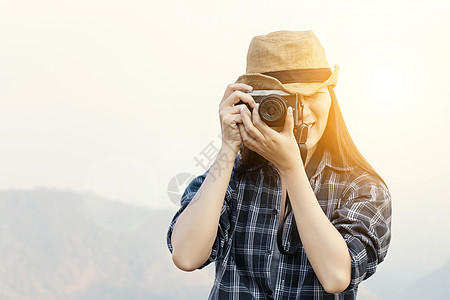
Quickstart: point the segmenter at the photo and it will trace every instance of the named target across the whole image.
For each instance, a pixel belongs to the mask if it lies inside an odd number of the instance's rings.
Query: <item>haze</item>
[[[55,1],[0,1],[0,189],[28,189],[42,186],[80,191],[91,191],[124,202],[158,209],[167,208],[176,210],[177,206],[168,196],[168,182],[181,173],[197,175],[206,170],[196,162],[207,146],[220,147],[217,108],[226,86],[244,72],[247,47],[252,37],[276,30],[313,30],[323,43],[330,65],[339,64],[341,71],[336,92],[350,132],[361,152],[384,178],[392,192],[394,209],[393,228],[392,261],[386,268],[406,268],[412,260],[430,271],[449,260],[450,243],[439,234],[450,229],[446,212],[450,207],[447,191],[449,162],[450,99],[448,90],[450,7],[449,1],[224,1]],[[404,254],[414,248],[414,253]]]

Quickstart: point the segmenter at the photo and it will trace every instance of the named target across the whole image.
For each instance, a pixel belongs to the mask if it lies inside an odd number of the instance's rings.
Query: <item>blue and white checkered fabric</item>
[[[333,165],[329,153],[325,152],[315,173],[311,178],[310,182],[320,205],[326,215],[345,240],[352,258],[352,277],[350,286],[342,293],[332,294],[325,292],[314,272],[302,247],[292,255],[281,255],[276,286],[271,286],[270,273],[270,264],[274,249],[282,199],[282,188],[280,176],[273,164],[266,162],[261,166],[239,171],[239,159],[236,160],[223,205],[217,235],[210,258],[202,267],[212,262],[216,264],[216,277],[209,299],[356,299],[358,284],[374,274],[377,266],[386,257],[391,235],[391,200],[389,191],[380,179],[356,168],[341,168]],[[171,234],[176,220],[196,194],[206,176],[207,172],[192,181],[186,189],[181,200],[181,207],[174,217],[169,229],[167,239],[169,250],[172,251]],[[289,248],[291,239],[292,213],[287,219],[283,243]]]

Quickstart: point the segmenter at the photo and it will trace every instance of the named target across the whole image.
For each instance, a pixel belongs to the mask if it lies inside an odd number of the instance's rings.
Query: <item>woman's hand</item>
[[[219,105],[219,116],[221,124],[222,136],[222,147],[226,146],[232,149],[237,154],[242,142],[241,135],[237,124],[242,123],[242,119],[240,111],[240,107],[246,105],[241,105],[233,106],[240,101],[247,103],[253,108],[256,103],[252,97],[244,92],[247,91],[251,91],[252,87],[245,84],[235,83],[237,84],[229,84]]]
[[[294,122],[292,108],[288,107],[287,114],[282,132],[277,132],[262,121],[259,115],[259,104],[256,105],[251,113],[246,106],[241,105],[241,114],[242,124],[238,124],[240,135],[242,138],[244,145],[251,150],[256,152],[268,160],[275,164],[278,169],[282,173],[299,166],[303,166],[298,146],[293,132]]]

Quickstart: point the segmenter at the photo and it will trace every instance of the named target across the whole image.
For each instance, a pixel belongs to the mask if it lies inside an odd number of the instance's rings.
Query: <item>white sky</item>
[[[0,1],[0,165],[0,188],[27,188],[41,186],[94,190],[123,200],[156,207],[165,206],[167,182],[180,172],[199,173],[203,169],[195,166],[194,158],[212,141],[219,148],[217,107],[227,83],[232,82],[245,71],[245,58],[248,45],[253,36],[281,29],[299,30],[313,29],[325,47],[330,65],[339,64],[341,68],[337,94],[352,135],[361,150],[389,182],[400,179],[400,167],[424,171],[432,164],[439,174],[443,169],[436,153],[445,153],[449,146],[443,129],[448,127],[448,95],[445,90],[450,51],[448,11],[450,6],[444,2],[406,1],[393,3],[380,1],[295,1],[276,3],[272,1],[222,2],[200,1],[96,1]],[[425,167],[426,153],[432,154]]]
[[[450,1],[133,1],[69,0],[13,1],[0,0],[0,189],[46,187],[88,190],[126,202],[158,208],[167,207],[176,208],[167,195],[168,182],[176,175],[183,172],[197,174],[204,172],[193,159],[211,142],[220,148],[217,108],[226,86],[244,72],[247,47],[253,36],[283,29],[296,30],[312,29],[323,43],[330,65],[339,64],[341,70],[337,93],[349,130],[362,153],[384,177],[391,189],[394,201],[394,220],[405,227],[398,235],[408,235],[408,226],[422,219],[430,226],[438,226],[449,207],[448,187],[450,110],[448,84],[450,64]],[[450,246],[447,242],[433,254],[442,256],[442,262],[449,258]],[[420,258],[426,263],[429,253]]]

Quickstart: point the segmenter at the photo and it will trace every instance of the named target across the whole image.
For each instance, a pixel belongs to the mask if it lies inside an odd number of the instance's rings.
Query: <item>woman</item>
[[[279,31],[252,38],[247,57],[247,72],[227,88],[220,104],[219,113],[222,129],[222,146],[216,159],[208,171],[191,182],[181,199],[182,206],[173,219],[168,234],[168,243],[175,265],[184,271],[191,271],[216,261],[216,277],[209,299],[356,299],[358,284],[373,274],[378,264],[385,259],[390,240],[391,206],[389,191],[381,178],[360,154],[353,142],[344,123],[333,89],[337,82],[338,66],[331,72],[322,46],[312,31]],[[249,92],[253,90],[273,90],[294,96],[300,101],[286,109],[283,126],[271,127],[261,119],[260,105]]]

